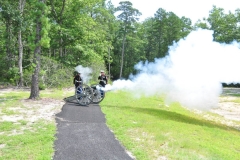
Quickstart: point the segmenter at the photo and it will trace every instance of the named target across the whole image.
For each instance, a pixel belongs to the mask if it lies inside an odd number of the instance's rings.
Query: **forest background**
[[[31,91],[30,98],[34,99],[39,97],[39,90],[47,88],[62,88],[72,85],[72,78],[74,75],[74,68],[79,65],[93,69],[92,70],[93,81],[98,76],[100,68],[106,70],[108,77],[113,80],[127,78],[128,76],[137,72],[134,67],[138,62],[143,61],[153,62],[157,58],[162,58],[168,55],[169,47],[174,43],[187,36],[190,32],[199,28],[213,30],[213,40],[220,43],[230,43],[234,40],[240,42],[240,8],[233,12],[225,13],[223,8],[219,8],[215,5],[209,12],[209,16],[192,24],[190,18],[186,17],[179,17],[174,13],[159,7],[154,16],[138,22],[142,12],[133,7],[131,2],[127,1],[120,2],[118,7],[114,7],[111,1],[101,0],[63,0],[59,1],[55,0],[21,0],[17,1],[1,0],[0,6],[0,79],[1,85],[13,85],[19,87],[31,87]],[[115,17],[116,12],[120,13]]]

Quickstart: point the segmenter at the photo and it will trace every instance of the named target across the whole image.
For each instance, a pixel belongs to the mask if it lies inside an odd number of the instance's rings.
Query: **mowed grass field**
[[[221,123],[221,116],[206,112],[200,114],[186,109],[182,107],[177,103],[166,106],[163,99],[157,96],[149,97],[143,97],[139,99],[132,98],[130,93],[121,91],[116,92],[107,92],[106,97],[100,104],[102,110],[106,117],[107,124],[121,144],[138,160],[232,160],[240,160],[240,131]],[[50,160],[54,153],[53,145],[55,140],[56,126],[53,113],[60,110],[62,106],[62,99],[73,94],[73,90],[51,90],[41,91],[41,99],[34,101],[25,100],[29,97],[29,91],[14,90],[7,92],[0,92],[0,160]],[[240,99],[239,95],[233,95],[237,98],[233,100],[236,103],[240,103]],[[206,115],[210,116],[214,116],[217,118],[212,120],[206,119]],[[240,125],[239,121],[235,123]]]
[[[163,160],[167,159],[172,160],[240,160],[240,131],[219,122],[220,116],[205,112],[198,114],[182,107],[177,103],[172,104],[169,106],[164,105],[164,100],[160,97],[143,97],[139,99],[133,98],[130,93],[120,91],[115,92],[108,92],[105,99],[100,104],[102,110],[106,116],[107,124],[114,133],[117,139],[134,155],[137,160]],[[206,115],[215,116],[217,120],[205,119]],[[235,122],[234,123],[239,124],[239,122]]]

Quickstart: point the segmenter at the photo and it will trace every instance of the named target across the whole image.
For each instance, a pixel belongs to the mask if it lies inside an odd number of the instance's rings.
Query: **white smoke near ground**
[[[81,78],[83,79],[83,83],[87,83],[91,80],[92,76],[91,77],[92,71],[92,69],[88,67],[84,67],[81,65],[77,65],[79,66],[75,67],[75,71],[82,73],[81,74]]]
[[[240,67],[240,53],[239,44],[235,42],[231,44],[221,44],[213,41],[213,36],[212,38],[213,31],[201,29],[190,33],[185,39],[182,39],[177,43],[169,47],[169,55],[161,59],[157,59],[153,62],[140,62],[134,67],[138,71],[138,75],[131,75],[128,80],[120,80],[114,81],[112,85],[107,86],[107,90],[126,90],[130,91],[137,96],[141,96],[164,95],[166,99],[166,103],[178,102],[183,106],[192,109],[208,110],[217,106],[219,97],[222,92],[222,83],[236,83],[240,82],[240,75],[239,71]]]

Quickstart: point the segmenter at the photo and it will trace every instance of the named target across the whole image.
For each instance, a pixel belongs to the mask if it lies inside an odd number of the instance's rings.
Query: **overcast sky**
[[[128,1],[132,2],[134,8],[138,9],[142,14],[140,18],[141,21],[148,17],[153,17],[155,12],[160,8],[164,9],[168,12],[172,11],[174,13],[179,17],[185,16],[186,17],[191,19],[194,24],[198,19],[207,18],[209,14],[209,12],[212,8],[213,5],[215,5],[219,8],[223,8],[226,12],[230,11],[234,13],[237,8],[240,8],[240,1],[238,0],[208,0],[204,1],[196,0],[130,0]],[[111,1],[115,7],[119,6],[119,2],[123,0],[111,0]]]

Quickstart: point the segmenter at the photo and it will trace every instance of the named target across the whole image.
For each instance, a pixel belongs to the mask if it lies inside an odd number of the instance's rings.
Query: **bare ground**
[[[2,111],[3,107],[0,107],[0,122],[6,121],[15,123],[19,123],[24,121],[27,125],[26,124],[24,129],[23,127],[22,130],[31,128],[31,124],[35,123],[36,121],[41,120],[51,122],[55,122],[55,114],[60,113],[62,106],[66,103],[62,100],[58,100],[49,98],[42,98],[38,100],[27,99],[23,99],[19,101],[22,103],[20,103],[16,106],[7,108],[8,112],[11,112],[11,114],[6,114],[2,113]],[[3,95],[8,92],[19,92],[20,90],[18,89],[9,88],[7,89],[0,89],[0,96]],[[21,132],[17,131],[12,131],[12,134],[21,134]],[[22,92],[23,91],[29,91],[29,89],[21,89]],[[0,101],[2,100],[3,101],[2,105],[6,105],[4,103],[4,99],[0,99]],[[0,135],[3,134],[0,131]]]
[[[222,95],[219,97],[219,101],[218,106],[219,107],[211,109],[209,112],[215,114],[219,116],[215,116],[211,114],[205,114],[200,111],[199,111],[205,118],[209,120],[213,120],[221,123],[235,128],[239,130],[240,130],[240,88],[224,88],[223,91]]]
[[[240,92],[240,88],[225,88],[222,95],[219,99],[219,104],[218,108],[210,110],[214,113],[216,113],[222,116],[227,119],[231,120],[240,121],[240,100],[237,104],[238,99],[240,99]],[[239,96],[235,96],[238,95],[239,95]]]

